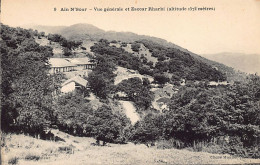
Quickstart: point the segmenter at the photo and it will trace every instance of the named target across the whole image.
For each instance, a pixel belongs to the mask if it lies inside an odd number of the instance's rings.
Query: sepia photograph
[[[0,74],[1,94],[0,165],[151,165],[176,164],[260,164],[260,14],[260,0],[139,0],[0,0],[1,8],[0,38],[1,70]]]

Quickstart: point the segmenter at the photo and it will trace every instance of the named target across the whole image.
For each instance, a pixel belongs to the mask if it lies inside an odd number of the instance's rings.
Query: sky
[[[165,39],[191,51],[198,54],[211,54],[223,52],[234,52],[252,54],[260,54],[260,0],[2,0],[1,5],[1,22],[14,27],[28,25],[48,25],[55,26],[64,25],[68,26],[78,23],[88,23],[98,27],[104,30],[123,31],[133,32],[138,34],[154,36]],[[130,7],[142,8],[147,7],[183,7],[187,8],[194,7],[214,7],[215,11],[172,11],[166,11],[158,12],[154,11],[146,12],[141,11],[137,12],[131,12],[127,11],[115,12],[94,11],[94,7],[103,8],[112,7],[120,7],[124,9]],[[87,11],[77,12],[72,12],[60,11],[60,8],[73,8],[71,7],[87,8]]]

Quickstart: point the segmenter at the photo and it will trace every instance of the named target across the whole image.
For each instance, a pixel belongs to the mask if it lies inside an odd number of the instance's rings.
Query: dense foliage
[[[97,96],[102,99],[106,99],[111,92],[113,91],[114,87],[114,79],[116,75],[112,72],[115,70],[115,66],[113,62],[105,55],[103,56],[97,55],[96,58],[97,62],[98,61],[97,65],[93,71],[88,75],[87,79],[90,87],[93,93]]]
[[[226,77],[220,72],[208,65],[196,59],[189,54],[189,53],[181,51],[181,50],[174,48],[165,47],[159,44],[146,40],[141,40],[140,43],[144,44],[145,48],[146,46],[152,54],[152,56],[157,57],[159,61],[157,63],[155,68],[159,70],[160,71],[172,73],[180,78],[183,78],[189,80],[209,80],[216,81],[220,80],[221,81],[226,79]],[[165,59],[170,58],[167,60]]]
[[[51,105],[52,101],[52,91],[58,88],[58,84],[53,84],[53,82],[58,82],[58,80],[53,76],[48,75],[49,66],[47,65],[48,61],[48,57],[52,56],[52,48],[41,46],[34,41],[33,35],[35,35],[30,31],[19,28],[15,29],[1,24],[1,66],[2,78],[1,87],[2,91],[1,104],[1,126],[3,130],[8,131],[16,129],[26,132],[33,132],[42,130],[43,123],[50,123],[52,119]]]
[[[58,34],[50,34],[46,37],[49,38],[47,39],[53,42],[57,42],[62,46],[68,49],[69,50],[71,50],[77,48],[82,45],[82,42],[80,41],[68,40],[62,36]]]
[[[249,83],[239,83],[227,88],[221,87],[217,88],[189,87],[185,87],[172,97],[169,111],[165,111],[161,114],[151,114],[148,121],[145,117],[136,127],[136,134],[141,134],[144,136],[134,136],[134,140],[142,141],[150,141],[154,139],[153,136],[157,136],[157,139],[172,139],[172,138],[180,140],[186,147],[191,146],[196,142],[204,142],[208,143],[219,140],[220,137],[225,137],[229,139],[225,141],[222,139],[221,144],[226,144],[223,153],[227,153],[238,154],[243,156],[247,156],[251,153],[253,157],[259,157],[260,155],[259,151],[260,129],[260,99],[259,95],[260,87],[260,78],[257,76],[253,76],[249,78]],[[154,135],[149,134],[153,131]],[[153,117],[153,121],[149,119]]]
[[[152,64],[148,64],[146,57],[142,56],[140,58],[126,51],[122,48],[118,48],[114,46],[110,46],[109,41],[102,39],[97,43],[91,47],[91,51],[97,54],[102,55],[107,55],[108,58],[116,64],[129,69],[138,70],[140,74],[147,74],[155,77],[158,82],[159,83],[163,84],[169,81],[171,77],[175,78],[170,81],[174,82],[180,81],[181,79],[205,81],[205,80],[212,81],[222,81],[227,78],[220,72],[214,68],[196,59],[187,53],[174,48],[168,48],[154,43],[150,41],[144,40],[137,42],[131,44],[133,50],[138,52],[140,47],[141,42],[145,46],[152,52],[152,56],[157,57],[158,61],[155,65],[155,69]],[[172,77],[165,76],[164,73],[170,73]]]
[[[142,68],[142,64],[139,59],[139,58],[127,52],[122,48],[120,48],[109,46],[109,42],[107,40],[101,39],[100,41],[93,46],[91,47],[91,51],[99,55],[107,55],[107,60],[109,60],[115,64],[119,65],[120,66],[125,67],[129,69],[138,70],[141,68]]]
[[[117,89],[115,90],[119,91],[124,92],[127,96],[129,100],[134,102],[139,109],[146,110],[151,107],[151,103],[154,99],[154,96],[152,92],[150,90],[150,83],[148,79],[145,79],[141,80],[141,79],[137,77],[133,77],[135,78],[132,78],[124,80],[117,85]]]
[[[91,136],[96,138],[97,142],[102,141],[104,145],[107,142],[116,142],[121,143],[125,142],[126,138],[123,131],[126,126],[130,125],[129,121],[125,115],[113,112],[111,108],[105,104],[96,110],[91,109],[86,101],[83,96],[68,94],[63,96],[59,97],[55,104],[55,111],[56,125],[62,130],[66,132],[81,136]]]
[[[72,50],[73,50],[81,46],[82,44],[82,42],[80,41],[68,40],[62,36],[58,34],[49,34],[47,37],[47,38],[50,42],[54,42],[59,43],[60,46],[62,46],[63,54],[66,57],[72,56],[73,55]]]

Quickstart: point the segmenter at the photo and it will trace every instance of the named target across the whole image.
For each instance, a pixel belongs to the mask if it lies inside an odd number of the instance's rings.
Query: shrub
[[[131,49],[135,52],[139,52],[139,50],[141,46],[139,43],[134,43],[131,45]]]
[[[214,143],[210,143],[207,145],[203,146],[202,151],[205,152],[211,153],[214,154],[219,154],[223,153],[223,149],[222,146]]]
[[[73,154],[73,146],[61,146],[63,147],[59,147],[58,150],[59,152],[69,154]]]
[[[25,160],[31,160],[38,161],[40,158],[40,156],[31,154],[29,154],[25,156]]]
[[[122,41],[121,47],[127,47],[127,43],[123,42]]]
[[[169,78],[162,73],[158,73],[154,74],[154,79],[157,83],[161,84],[165,84],[165,83],[169,82]]]
[[[82,50],[86,50],[86,48],[82,46],[81,48]]]
[[[14,165],[18,163],[19,158],[18,157],[14,157],[8,160],[8,164]]]
[[[167,149],[176,148],[180,149],[184,147],[184,143],[179,140],[172,138],[173,139],[166,140],[162,140],[158,141],[156,145],[158,149]]]

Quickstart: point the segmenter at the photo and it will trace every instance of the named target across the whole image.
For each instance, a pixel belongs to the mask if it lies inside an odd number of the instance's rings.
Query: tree
[[[87,126],[89,126],[89,121],[93,115],[93,110],[87,106],[86,102],[83,96],[81,95],[65,94],[67,95],[60,96],[54,103],[54,107],[53,105],[54,110],[54,114],[56,119],[55,124],[58,125],[59,129],[63,130],[71,134],[80,135],[86,135],[90,136],[92,127],[90,125],[87,129]]]
[[[143,80],[139,79],[141,78],[136,77],[125,80],[124,80],[117,85],[117,91],[121,91],[127,94],[127,97],[132,101],[141,109],[147,109],[149,108],[154,97],[153,93],[150,90],[150,85],[149,80],[145,79]]]
[[[139,43],[132,43],[131,45],[131,49],[135,52],[139,52],[139,50],[141,46]]]
[[[101,74],[96,74],[96,72],[93,72],[89,74],[87,79],[91,89],[94,94],[102,99],[106,99],[109,94],[110,94],[112,89],[113,89],[113,85],[110,80],[110,79],[107,78],[105,73]]]
[[[165,84],[165,83],[169,82],[169,78],[167,77],[162,73],[157,73],[155,74],[154,75],[154,79],[157,83],[161,84]]]
[[[71,50],[69,48],[65,47],[63,49],[63,55],[66,56],[71,56],[72,54]]]
[[[161,130],[158,125],[159,123],[157,119],[159,118],[155,115],[151,113],[149,113],[140,121],[139,121],[135,124],[131,139],[133,141],[136,143],[146,143],[148,147],[149,142],[150,143],[152,144],[150,145],[154,145],[154,143],[159,137],[161,135],[160,130]]]
[[[113,90],[115,74],[113,72],[115,69],[115,65],[111,62],[109,60],[105,55],[103,56],[97,55],[96,61],[97,59],[98,63],[95,69],[89,74],[87,79],[91,89],[94,94],[99,97],[103,99],[106,99],[107,97]]]
[[[103,106],[97,109],[94,113],[93,119],[91,124],[93,128],[91,134],[96,138],[98,145],[100,140],[103,141],[103,145],[104,145],[108,142],[115,142],[120,137],[120,133],[121,133],[124,127],[124,125],[122,125],[122,121],[119,120],[112,112],[111,108],[105,105],[103,105]]]

